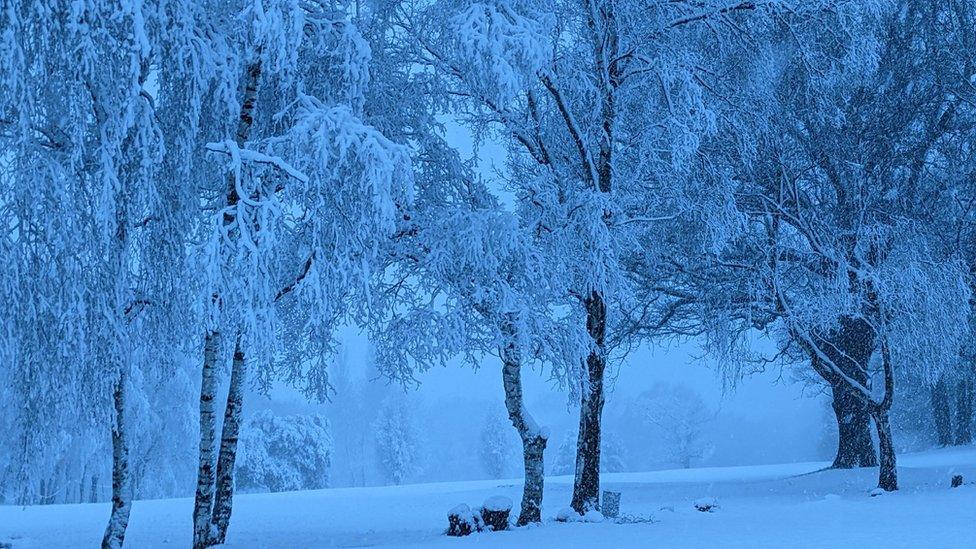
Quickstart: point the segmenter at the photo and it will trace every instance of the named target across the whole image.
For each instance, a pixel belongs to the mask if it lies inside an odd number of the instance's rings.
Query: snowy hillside
[[[543,524],[507,532],[475,534],[467,538],[445,537],[446,512],[458,503],[479,504],[490,495],[506,495],[518,502],[521,483],[486,481],[246,495],[238,496],[226,546],[236,548],[269,547],[689,547],[753,548],[758,547],[972,547],[976,517],[976,484],[950,489],[951,475],[962,474],[968,483],[976,480],[976,446],[899,456],[901,491],[873,497],[868,494],[876,484],[876,469],[822,471],[823,463],[808,463],[613,474],[604,476],[604,487],[622,491],[621,514],[646,522],[625,523],[558,523],[552,518],[570,500],[572,477],[548,477]],[[109,511],[107,503],[26,507],[0,506],[0,542],[11,543],[14,549],[97,546]],[[183,547],[190,546],[192,499],[135,502],[126,541],[134,548]],[[719,508],[709,513],[696,511],[692,502],[705,498],[716,498]]]

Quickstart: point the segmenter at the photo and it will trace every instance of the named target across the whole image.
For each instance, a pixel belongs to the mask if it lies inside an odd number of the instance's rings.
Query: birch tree
[[[155,68],[168,62],[172,43],[181,40],[183,28],[165,25],[167,18],[180,16],[188,7],[182,3],[125,2],[119,5],[95,1],[45,7],[26,3],[12,5],[3,12],[3,76],[0,107],[2,126],[4,241],[15,267],[7,272],[4,310],[20,318],[4,334],[12,388],[23,395],[20,421],[24,422],[22,471],[27,473],[32,453],[45,454],[40,437],[68,429],[72,415],[99,427],[111,426],[112,467],[112,510],[102,547],[122,546],[132,497],[129,451],[131,420],[127,418],[135,379],[142,379],[141,369],[166,368],[174,363],[169,353],[156,363],[147,361],[148,354],[171,341],[159,334],[179,334],[186,318],[178,308],[179,295],[164,303],[157,293],[181,276],[183,233],[168,223],[181,214],[163,210],[155,168],[164,151],[149,82]],[[148,244],[164,240],[176,243],[174,247],[149,251]]]
[[[245,2],[214,7],[226,11],[210,14],[219,27],[206,47],[229,55],[233,65],[212,87],[211,101],[225,101],[205,122],[191,145],[205,171],[201,186],[215,213],[204,226],[206,236],[198,254],[208,283],[200,298],[207,323],[203,333],[200,461],[194,517],[194,546],[201,547],[224,542],[232,508],[234,468],[245,386],[253,376],[265,385],[282,378],[321,398],[328,394],[326,367],[333,344],[333,327],[352,307],[364,302],[370,268],[383,235],[392,232],[396,209],[410,202],[411,177],[408,153],[363,120],[364,95],[369,73],[369,48],[343,11],[318,2]],[[217,367],[226,358],[232,363],[219,452],[215,452],[214,407]],[[253,363],[271,365],[258,372],[247,371]]]

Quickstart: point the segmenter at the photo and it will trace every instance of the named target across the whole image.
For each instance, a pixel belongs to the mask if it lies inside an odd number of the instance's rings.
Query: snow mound
[[[604,521],[605,519],[604,515],[600,511],[594,510],[589,510],[586,514],[582,516],[582,521],[590,523],[599,523]]]
[[[578,522],[582,520],[582,518],[575,510],[570,507],[564,507],[558,512],[556,516],[556,520],[560,522]]]
[[[886,493],[885,492],[882,488],[878,487],[876,487],[869,492],[870,497],[877,497],[882,495]]]
[[[695,509],[701,512],[712,512],[720,507],[719,506],[717,499],[713,497],[705,497],[697,499],[692,503]]]

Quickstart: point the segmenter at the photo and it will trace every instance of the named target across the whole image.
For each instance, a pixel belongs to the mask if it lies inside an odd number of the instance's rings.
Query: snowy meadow
[[[494,547],[969,547],[976,543],[976,353],[976,2],[962,0],[0,0],[0,549],[67,547],[431,547],[476,544]]]

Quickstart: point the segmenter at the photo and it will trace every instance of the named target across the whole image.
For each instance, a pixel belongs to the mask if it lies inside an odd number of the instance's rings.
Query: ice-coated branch
[[[244,148],[239,148],[234,140],[227,140],[219,142],[206,143],[206,149],[211,152],[227,154],[233,158],[238,157],[243,163],[252,163],[270,165],[284,174],[302,183],[309,183],[309,177],[301,171],[295,168],[283,159],[279,157]]]

